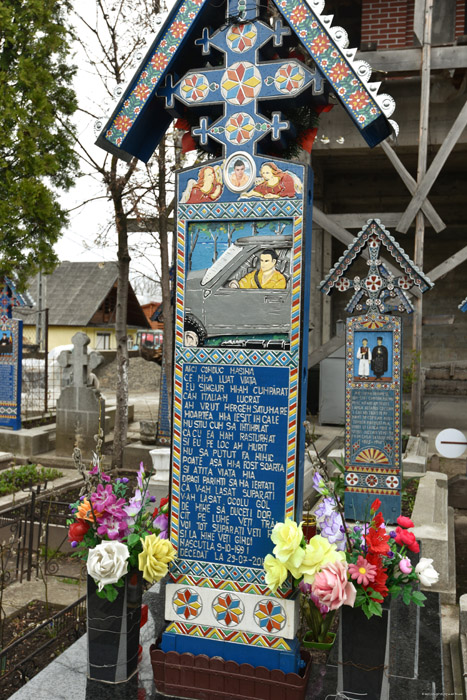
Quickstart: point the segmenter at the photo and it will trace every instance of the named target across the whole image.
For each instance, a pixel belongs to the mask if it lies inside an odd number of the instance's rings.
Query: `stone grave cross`
[[[73,347],[72,351],[66,350],[62,351],[58,358],[58,363],[63,369],[63,382],[64,386],[72,385],[79,387],[86,387],[91,383],[89,380],[89,374],[95,370],[103,361],[103,357],[100,353],[93,351],[88,355],[87,348],[90,342],[90,338],[85,333],[80,331],[75,334],[72,339]]]

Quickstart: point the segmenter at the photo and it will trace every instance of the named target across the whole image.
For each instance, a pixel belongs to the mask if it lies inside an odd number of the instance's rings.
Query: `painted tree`
[[[25,3],[14,0],[3,0],[0,4],[0,150],[0,270],[8,275],[16,272],[21,282],[40,268],[51,271],[58,261],[53,248],[67,222],[67,214],[58,201],[59,191],[69,189],[77,172],[78,161],[73,149],[71,118],[76,108],[76,98],[71,86],[75,68],[71,65],[70,54],[71,35],[67,23],[69,4],[63,0],[29,0]]]

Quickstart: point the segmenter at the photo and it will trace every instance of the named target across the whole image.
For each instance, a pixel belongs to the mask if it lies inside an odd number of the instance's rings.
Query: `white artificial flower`
[[[432,565],[433,559],[421,557],[419,563],[416,565],[415,570],[422,585],[429,587],[438,582],[439,578],[439,574]]]
[[[98,589],[100,592],[105,585],[115,583],[123,576],[127,573],[128,569],[127,561],[129,557],[129,551],[126,544],[116,541],[103,541],[94,548],[88,551],[87,568],[88,573],[98,584]]]

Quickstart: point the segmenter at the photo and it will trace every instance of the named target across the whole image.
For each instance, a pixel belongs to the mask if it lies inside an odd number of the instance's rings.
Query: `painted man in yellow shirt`
[[[250,289],[286,289],[286,279],[283,274],[275,268],[278,259],[278,255],[274,249],[264,249],[259,256],[260,262],[260,269],[249,273],[238,281],[234,280],[230,281],[229,287],[233,288]]]

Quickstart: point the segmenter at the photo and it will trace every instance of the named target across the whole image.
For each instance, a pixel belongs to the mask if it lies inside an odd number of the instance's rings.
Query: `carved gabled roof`
[[[177,113],[177,106],[166,109],[163,91],[166,82],[177,80],[192,67],[201,67],[207,63],[206,28],[225,26],[222,8],[211,0],[178,0],[159,32],[108,121],[101,129],[97,142],[100,147],[125,159],[135,156],[144,161],[148,160]],[[319,72],[329,83],[332,91],[348,113],[369,145],[373,146],[390,136],[391,128],[398,126],[388,120],[396,104],[391,96],[378,94],[380,83],[370,83],[371,67],[365,61],[355,60],[356,49],[347,49],[348,39],[344,29],[332,26],[332,16],[323,16],[324,0],[273,0],[280,14],[314,62]],[[273,46],[281,46],[281,28],[276,25],[275,33],[280,39]],[[233,26],[240,26],[238,18],[229,20]]]
[[[398,311],[413,312],[413,307],[406,292],[416,285],[422,293],[435,286],[412,260],[391,234],[385,228],[379,219],[373,219],[368,221],[347,249],[320,284],[320,290],[326,294],[331,294],[335,288],[339,291],[354,290],[354,295],[346,308],[351,314],[354,310],[383,311],[391,310],[385,300],[392,300],[398,304]],[[368,272],[366,278],[355,277],[352,281],[345,276],[347,272],[368,244],[369,249]],[[390,272],[379,257],[381,245],[387,250],[403,274],[396,277]],[[365,302],[364,297],[368,297]]]

